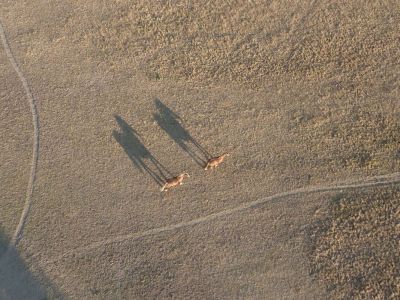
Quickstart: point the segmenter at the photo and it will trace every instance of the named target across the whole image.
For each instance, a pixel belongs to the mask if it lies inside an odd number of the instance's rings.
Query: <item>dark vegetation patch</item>
[[[382,188],[371,191],[355,192],[337,195],[332,199],[328,210],[328,214],[317,219],[310,228],[307,236],[309,244],[309,256],[311,263],[311,274],[326,287],[327,291],[332,293],[333,298],[346,299],[400,299],[400,254],[399,250],[400,232],[400,187],[391,188]]]

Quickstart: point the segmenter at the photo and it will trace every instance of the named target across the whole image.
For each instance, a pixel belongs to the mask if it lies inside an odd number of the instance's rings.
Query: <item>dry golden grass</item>
[[[257,211],[250,211],[143,239],[112,243],[104,249],[102,241],[203,218],[265,197],[300,188],[353,182],[378,175],[397,174],[400,170],[400,72],[398,38],[400,19],[400,4],[393,0],[371,1],[249,1],[235,0],[217,1],[167,0],[159,1],[97,0],[13,1],[2,2],[0,17],[12,50],[37,102],[40,130],[39,160],[32,202],[19,246],[20,255],[31,269],[42,268],[46,277],[72,299],[170,297],[192,299],[216,298],[323,299],[325,291],[307,275],[308,260],[303,250],[301,231],[313,218],[314,209],[327,203],[322,195],[305,195],[263,205]],[[314,262],[316,274],[336,296],[385,296],[385,286],[396,293],[392,265],[396,257],[393,253],[393,222],[399,192],[379,191],[348,194],[332,205],[331,216],[321,223],[314,240],[315,250],[309,258]],[[3,142],[0,154],[0,218],[6,237],[12,237],[23,210],[32,152],[32,120],[22,85],[4,52],[0,51],[0,138]],[[213,155],[230,151],[233,157],[214,172],[205,172],[183,144],[190,138]],[[185,170],[192,176],[185,185],[162,197],[155,179],[156,159],[174,176]],[[156,99],[183,119],[172,126],[159,126]],[[120,144],[112,133],[122,129],[114,114],[126,123],[125,127],[130,143]],[[88,265],[75,257],[76,251],[94,243],[99,246],[81,255]],[[362,252],[364,240],[378,259],[372,260]]]
[[[336,196],[332,201],[327,218],[323,218],[314,224],[311,234],[312,250],[310,254],[314,276],[320,280],[337,299],[398,299],[400,295],[400,257],[399,253],[400,229],[399,225],[400,209],[400,188],[393,188],[377,189],[360,193],[348,193]]]

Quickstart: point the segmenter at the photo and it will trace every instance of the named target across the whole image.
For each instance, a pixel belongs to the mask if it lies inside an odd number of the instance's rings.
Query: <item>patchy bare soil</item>
[[[400,50],[398,46],[400,27],[400,4],[396,1],[224,1],[106,1],[94,0],[20,1],[2,0],[0,17],[13,54],[34,95],[39,115],[39,158],[31,205],[15,255],[24,266],[19,269],[32,273],[51,294],[74,299],[125,298],[232,299],[299,298],[316,299],[395,295],[399,292],[395,264],[399,254],[392,251],[393,244],[380,242],[395,238],[399,174],[400,170]],[[0,224],[7,242],[14,234],[24,207],[31,166],[33,136],[32,117],[22,84],[2,47],[0,53],[0,187]],[[161,181],[184,171],[192,175],[178,188],[164,195],[159,192]],[[202,167],[208,157],[229,151],[232,155],[216,170],[207,173]],[[316,193],[311,190],[338,184],[348,187],[342,192],[333,188]],[[278,195],[259,205],[238,209],[270,195]],[[393,184],[370,187],[363,184],[387,180]],[[306,233],[316,224],[321,224],[312,240]],[[307,193],[280,194],[300,188],[309,189]]]

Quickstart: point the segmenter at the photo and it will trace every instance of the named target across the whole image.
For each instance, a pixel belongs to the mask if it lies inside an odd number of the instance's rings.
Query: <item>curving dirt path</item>
[[[10,243],[10,247],[17,245],[22,236],[23,229],[27,219],[31,205],[34,186],[39,155],[39,122],[35,100],[28,83],[26,79],[21,71],[8,43],[4,28],[0,19],[0,36],[4,50],[11,64],[18,76],[22,84],[26,94],[27,99],[29,103],[32,116],[33,128],[33,143],[31,168],[29,180],[27,189],[26,194],[26,198],[22,213],[18,224]]]
[[[277,200],[289,197],[324,192],[340,191],[364,188],[368,188],[381,186],[385,186],[400,183],[400,172],[396,172],[391,174],[369,177],[355,181],[356,180],[349,180],[328,185],[305,187],[273,195],[251,202],[242,204],[233,208],[210,214],[206,216],[188,221],[162,227],[156,228],[141,232],[128,234],[119,236],[93,243],[89,245],[71,250],[52,260],[46,263],[50,263],[57,261],[72,254],[79,254],[104,246],[108,244],[122,242],[128,240],[134,240],[148,236],[162,233],[211,221],[215,219],[252,208],[270,201]]]

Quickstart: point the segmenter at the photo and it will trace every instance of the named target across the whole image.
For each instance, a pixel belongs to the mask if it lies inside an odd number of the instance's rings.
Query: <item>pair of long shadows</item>
[[[120,128],[120,131],[113,130],[113,135],[116,140],[124,150],[134,165],[138,168],[141,173],[146,172],[158,185],[162,186],[167,178],[172,177],[171,172],[155,158],[142,142],[138,133],[126,122],[120,116],[116,115],[115,118]],[[180,116],[174,112],[158,99],[155,99],[155,104],[157,109],[157,113],[153,115],[154,119],[157,123],[180,147],[184,151],[200,166],[204,166],[206,162],[211,156],[189,133],[181,124],[178,120],[181,120]]]

